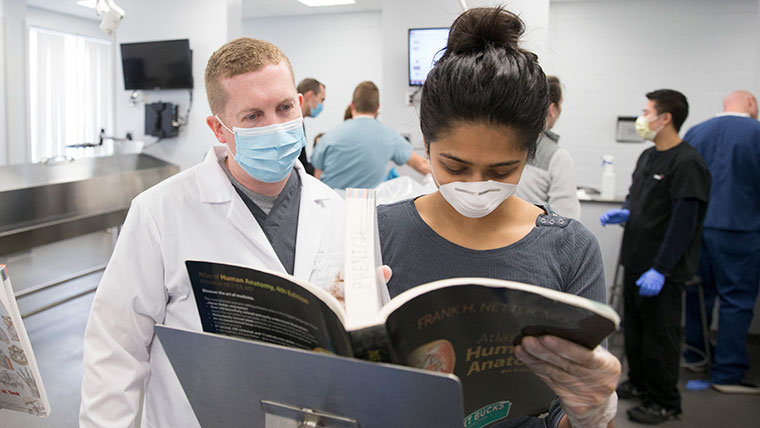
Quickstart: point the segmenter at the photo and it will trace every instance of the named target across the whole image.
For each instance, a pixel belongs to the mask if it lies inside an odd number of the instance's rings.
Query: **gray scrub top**
[[[300,208],[301,181],[297,172],[293,169],[283,189],[277,197],[272,197],[256,193],[246,188],[232,176],[223,159],[220,164],[236,190],[260,226],[286,271],[292,275],[294,271],[295,252],[299,212]]]

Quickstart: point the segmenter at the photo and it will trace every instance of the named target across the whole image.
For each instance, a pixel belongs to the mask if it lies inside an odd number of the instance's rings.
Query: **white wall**
[[[342,122],[345,109],[351,102],[353,91],[357,84],[366,80],[376,82],[382,94],[385,90],[382,79],[382,50],[381,15],[379,11],[364,13],[328,14],[247,19],[243,21],[242,35],[268,41],[279,47],[289,58],[294,70],[296,84],[305,77],[315,78],[326,85],[326,99],[323,112],[316,118],[306,118],[305,123],[307,135],[307,153],[310,154],[314,136]],[[386,112],[385,106],[381,105],[381,111]]]
[[[0,0],[3,5],[0,14],[3,20],[3,54],[4,68],[0,69],[0,79],[4,80],[4,87],[0,94],[4,95],[0,100],[4,105],[0,110],[3,115],[3,119],[0,123],[0,165],[7,163],[25,163],[28,159],[29,148],[27,141],[27,130],[28,126],[27,117],[27,88],[26,5],[24,0]]]
[[[200,162],[207,151],[216,141],[204,120],[210,113],[207,103],[203,77],[206,64],[211,54],[227,41],[239,36],[241,0],[166,0],[149,2],[144,0],[119,0],[118,4],[126,10],[126,16],[117,31],[116,44],[116,134],[122,136],[127,132],[132,132],[135,137],[150,142],[156,138],[144,135],[144,105],[130,106],[128,102],[131,91],[124,90],[119,47],[121,43],[188,38],[193,52],[193,74],[194,78],[193,105],[188,124],[178,137],[163,140],[156,144],[146,148],[144,152],[177,164],[183,169]],[[164,90],[160,91],[141,91],[146,102],[172,102],[179,105],[180,115],[185,114],[188,104],[188,90]]]
[[[591,1],[551,2],[549,40],[553,58],[546,72],[558,75],[565,86],[563,112],[555,128],[562,138],[559,143],[569,150],[575,161],[578,185],[600,186],[601,154],[615,155],[618,194],[626,194],[637,156],[652,143],[615,143],[614,133],[617,116],[637,116],[646,101],[645,93],[659,88],[671,88],[684,92],[690,103],[690,114],[682,129],[682,135],[691,126],[710,117],[722,109],[722,98],[734,89],[747,89],[760,96],[758,0],[691,1],[619,0],[615,1]]]
[[[5,106],[6,102],[5,79],[5,38],[5,23],[6,19],[4,11],[4,1],[0,0],[0,166],[7,164],[7,151],[6,120]]]
[[[112,40],[113,38],[103,33],[98,26],[100,23],[93,10],[93,19],[88,19],[47,10],[34,7],[27,7],[26,12],[26,20],[27,26],[31,26],[53,30],[105,40]]]

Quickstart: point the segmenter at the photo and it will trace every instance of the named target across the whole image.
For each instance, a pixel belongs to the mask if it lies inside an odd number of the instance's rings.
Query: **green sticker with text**
[[[512,403],[508,401],[499,401],[486,406],[473,412],[464,419],[464,428],[482,428],[496,421],[503,419],[507,417]]]

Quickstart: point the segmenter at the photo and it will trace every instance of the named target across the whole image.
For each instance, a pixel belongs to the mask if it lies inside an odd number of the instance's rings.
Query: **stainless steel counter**
[[[589,194],[578,192],[578,196],[579,200],[582,204],[585,202],[595,202],[615,204],[622,205],[625,201],[625,195],[617,195],[611,199],[603,199],[600,195],[594,194]]]
[[[49,165],[41,164],[15,165],[0,167],[0,254],[5,254],[119,225],[123,222],[132,199],[145,190],[179,171],[177,166],[145,154],[128,154],[115,156],[90,158]]]

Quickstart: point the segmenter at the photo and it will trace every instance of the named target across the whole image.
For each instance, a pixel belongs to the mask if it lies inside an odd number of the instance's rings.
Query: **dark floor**
[[[712,389],[708,389],[701,391],[690,391],[685,389],[685,385],[689,380],[698,379],[708,380],[708,376],[704,374],[699,375],[682,368],[679,383],[679,389],[682,395],[682,401],[683,413],[678,420],[671,421],[658,425],[662,427],[673,428],[702,427],[709,428],[760,427],[760,395],[737,395],[720,393]],[[750,360],[753,364],[747,376],[760,382],[760,336],[751,336],[748,341],[748,348]],[[626,414],[627,410],[639,404],[637,400],[620,400],[615,424],[616,428],[643,427],[644,425],[628,420]],[[609,349],[618,357],[622,356],[623,350],[622,333],[618,333],[610,342]],[[624,369],[623,380],[626,375],[626,364],[623,358]]]
[[[21,413],[0,410],[0,428],[76,427],[80,399],[82,338],[93,295],[89,294],[27,318],[25,322],[45,384],[52,409],[51,417],[43,420]],[[98,233],[40,248],[0,259],[0,264],[7,263],[12,281],[17,291],[27,287],[104,263],[110,255],[111,235],[104,233]],[[760,427],[760,395],[726,395],[710,389],[699,392],[685,391],[685,381],[701,377],[683,370],[679,388],[683,394],[683,414],[681,419],[660,425],[664,427],[704,427],[708,428]],[[58,298],[74,295],[96,285],[101,274],[94,273],[33,297],[25,298],[19,302],[22,312],[27,312]],[[760,339],[753,336],[749,349],[753,367],[751,377],[760,381]],[[642,426],[627,420],[625,411],[636,403],[621,400],[615,424],[618,428]],[[610,350],[618,356],[622,354],[622,336],[615,336],[610,341]]]

